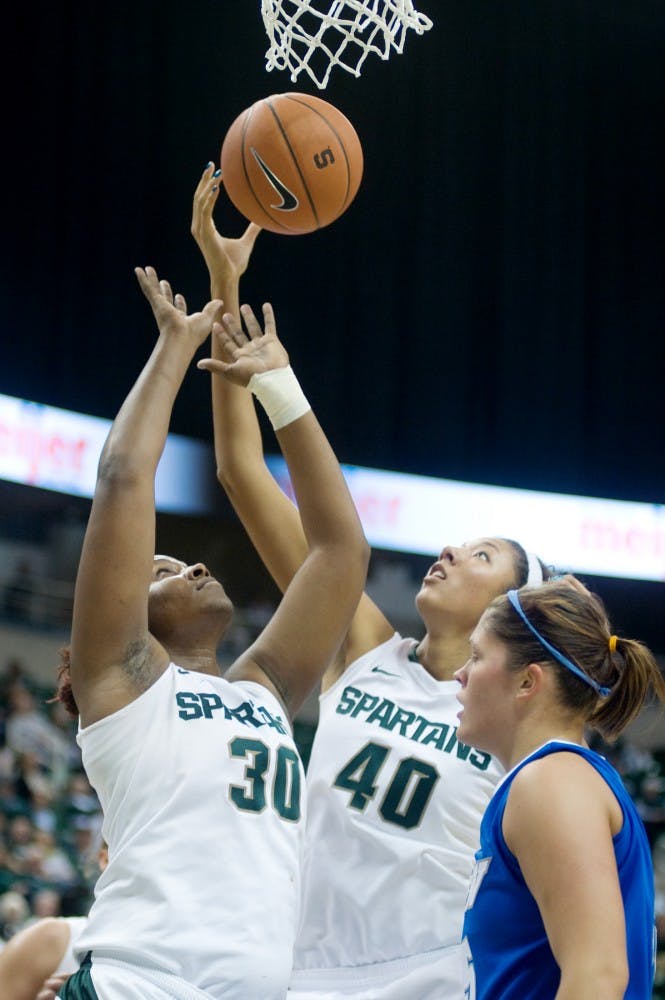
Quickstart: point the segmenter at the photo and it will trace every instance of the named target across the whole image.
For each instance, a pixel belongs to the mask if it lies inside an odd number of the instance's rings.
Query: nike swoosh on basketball
[[[381,673],[382,674],[393,677],[399,677],[400,675],[390,672],[383,669],[380,666],[376,665],[371,669],[371,672]]]
[[[270,206],[271,208],[282,211],[293,211],[298,207],[299,203],[297,198],[282,182],[273,172],[261,157],[257,150],[251,146],[251,151],[257,163],[263,172],[269,182],[276,192],[282,199],[281,204]]]

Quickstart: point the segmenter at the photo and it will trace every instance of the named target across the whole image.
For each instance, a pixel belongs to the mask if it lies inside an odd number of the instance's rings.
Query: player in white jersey
[[[367,595],[362,597],[339,656],[323,677],[319,721],[307,773],[308,813],[303,891],[303,908],[290,991],[296,997],[414,1000],[463,1000],[467,965],[460,946],[466,889],[478,843],[480,819],[501,771],[496,763],[457,741],[454,671],[468,658],[468,637],[490,600],[512,587],[542,581],[548,570],[514,541],[486,538],[443,550],[423,581],[416,603],[427,630],[422,640],[403,639]],[[284,591],[306,555],[305,539],[297,510],[280,490],[264,463],[260,431],[251,397],[245,390],[218,380],[212,387],[218,476],[276,584]],[[251,225],[239,242],[218,234],[212,216],[220,185],[212,165],[204,173],[194,194],[192,232],[208,266],[213,295],[225,294],[237,273],[231,266],[241,247],[248,253],[259,230]]]
[[[61,1000],[277,1000],[286,994],[298,915],[303,821],[302,767],[292,735],[291,718],[338,648],[362,592],[369,551],[339,466],[288,364],[288,356],[277,338],[271,306],[263,305],[265,333],[248,307],[243,314],[247,333],[229,313],[212,326],[221,306],[219,299],[188,317],[185,302],[150,267],[135,272],[160,329],[155,349],[115,419],[103,449],[76,582],[69,667],[71,691],[79,713],[79,739],[84,767],[101,800],[109,862],[97,885],[88,923],[76,950],[83,964],[60,991]],[[232,607],[225,591],[202,563],[189,565],[167,556],[155,556],[154,482],[176,395],[194,354],[211,330],[224,349],[226,361],[202,360],[198,366],[251,387],[266,409],[294,479],[309,542],[308,555],[264,632],[222,677],[215,652],[231,620]]]

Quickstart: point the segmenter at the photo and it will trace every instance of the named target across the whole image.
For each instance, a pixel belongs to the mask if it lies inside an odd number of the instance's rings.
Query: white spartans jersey
[[[464,908],[483,813],[503,770],[489,755],[457,741],[458,682],[435,680],[415,659],[416,641],[397,635],[355,661],[320,699],[320,715],[307,774],[308,812],[303,881],[303,907],[296,949],[296,971],[292,983],[294,995],[299,995],[298,983],[311,985],[317,980],[313,970],[350,969],[432,954],[461,943]],[[330,973],[320,975],[330,996],[347,995],[329,990]],[[441,998],[440,983],[431,995]],[[430,995],[423,987],[416,1000]],[[304,990],[303,995],[316,995],[316,990]],[[367,996],[383,995],[378,989]]]
[[[303,823],[304,779],[302,765],[280,703],[263,685],[252,683],[230,683],[222,678],[190,671],[172,665],[144,694],[117,712],[79,731],[78,739],[86,772],[100,799],[104,815],[102,834],[109,847],[109,863],[97,882],[89,920],[75,950],[79,960],[91,949],[94,961],[109,959],[174,976],[215,1000],[271,1000],[285,997],[291,967],[299,902]]]

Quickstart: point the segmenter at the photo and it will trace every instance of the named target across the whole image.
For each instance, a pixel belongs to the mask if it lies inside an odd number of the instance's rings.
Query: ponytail
[[[597,731],[609,742],[616,740],[624,729],[633,721],[652,692],[661,702],[665,702],[665,680],[651,651],[642,643],[636,640],[614,636],[610,636],[614,652],[608,647],[608,655],[616,670],[616,679],[607,697],[602,699],[588,721],[589,726]]]

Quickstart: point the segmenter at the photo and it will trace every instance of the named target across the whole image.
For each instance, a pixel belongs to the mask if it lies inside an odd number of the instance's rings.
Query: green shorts
[[[64,984],[60,989],[58,993],[59,1000],[99,1000],[93,984],[91,973],[92,960],[90,951],[85,957],[79,968]]]

